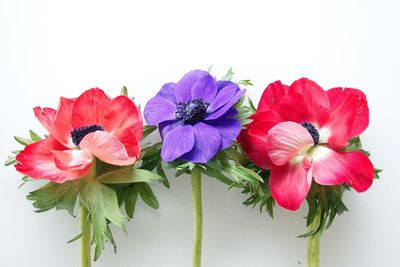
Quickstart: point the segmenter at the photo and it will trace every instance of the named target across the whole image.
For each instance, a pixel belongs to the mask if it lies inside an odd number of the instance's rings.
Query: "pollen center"
[[[175,115],[176,119],[183,121],[185,123],[192,124],[196,122],[201,121],[205,118],[206,112],[209,105],[210,104],[206,102],[202,99],[195,99],[188,102],[182,102],[178,103],[177,108],[177,112],[176,110]]]
[[[95,124],[94,125],[86,126],[74,129],[75,130],[71,131],[71,135],[73,143],[77,146],[79,146],[80,143],[83,138],[88,134],[92,132],[100,131],[104,131],[103,127]]]
[[[319,142],[319,138],[320,136],[318,131],[315,127],[314,125],[309,122],[302,122],[301,125],[302,126],[309,132],[314,142],[314,145],[317,145]]]

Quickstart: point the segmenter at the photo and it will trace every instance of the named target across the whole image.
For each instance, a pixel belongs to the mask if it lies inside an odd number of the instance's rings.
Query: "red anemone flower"
[[[359,151],[343,152],[349,140],[361,134],[369,124],[369,111],[365,94],[358,89],[344,88],[335,88],[325,91],[314,82],[305,78],[296,81],[290,86],[284,85],[279,81],[270,84],[265,90],[262,96],[256,113],[249,118],[253,120],[241,133],[238,140],[249,157],[255,164],[264,169],[270,169],[270,187],[272,195],[279,205],[290,210],[296,210],[305,199],[310,189],[312,180],[321,185],[340,185],[345,183],[351,186],[358,192],[363,192],[371,186],[374,174],[374,167],[366,155]]]
[[[27,146],[16,158],[18,162],[16,169],[22,173],[36,179],[44,178],[57,183],[81,178],[89,172],[94,156],[109,164],[121,166],[131,165],[138,159],[140,152],[140,146],[139,142],[142,134],[142,119],[140,113],[132,100],[125,96],[121,96],[111,99],[100,89],[94,88],[82,93],[78,98],[70,99],[61,96],[58,109],[34,107],[35,115],[49,133],[48,137]]]

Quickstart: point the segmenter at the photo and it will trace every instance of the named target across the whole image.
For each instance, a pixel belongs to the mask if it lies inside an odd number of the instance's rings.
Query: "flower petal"
[[[163,142],[161,154],[162,159],[167,162],[172,161],[178,158],[185,153],[189,151],[193,148],[195,140],[194,139],[193,127],[190,125],[181,125],[170,130],[166,132],[163,136]]]
[[[285,164],[297,155],[305,153],[314,143],[313,139],[308,131],[303,127],[299,124],[294,122],[281,122],[269,130],[267,138],[267,144],[268,154],[272,162],[276,165],[281,166]]]
[[[210,104],[207,110],[208,113],[212,113],[213,112],[225,104],[235,95],[238,90],[238,86],[234,85],[229,85],[219,90],[216,96],[212,102]]]
[[[369,121],[369,112],[367,102],[364,94],[360,90],[352,89],[333,88],[327,91],[331,104],[331,115],[329,120],[326,124],[324,128],[329,130],[330,135],[327,141],[330,144],[336,149],[344,148],[348,144],[348,140],[362,133],[368,125]]]
[[[215,97],[217,93],[217,87],[215,79],[210,75],[209,74],[204,76],[200,79],[192,86],[191,91],[191,98],[194,99],[203,99],[207,102],[210,103]]]
[[[294,211],[297,210],[306,198],[311,186],[312,181],[312,177],[310,169],[307,169],[304,163],[301,162],[296,164],[291,164],[289,163],[283,166],[277,167],[271,170],[269,183],[272,195],[272,196],[281,207]]]
[[[212,159],[216,154],[219,150],[221,145],[221,138],[218,130],[211,126],[201,122],[193,125],[194,141],[194,145],[192,149],[187,153],[181,156],[182,159],[196,163],[206,163]]]
[[[115,137],[109,133],[105,131],[96,131],[88,134],[83,138],[79,145],[83,149],[87,149],[95,156],[101,160],[107,163],[120,166],[125,166],[130,165],[136,162],[137,158],[135,156],[129,157],[126,147]]]
[[[175,97],[177,102],[187,102],[191,100],[192,100],[191,92],[193,85],[199,81],[202,78],[209,75],[209,73],[205,71],[199,70],[193,70],[183,76],[183,78],[177,83],[175,91]]]
[[[316,146],[311,155],[313,161],[312,165],[314,178],[316,182],[322,185],[339,185],[346,183],[352,186],[356,191],[361,192],[366,191],[371,186],[374,175],[374,167],[366,155],[359,151],[340,153],[326,147],[320,146]]]
[[[72,149],[68,150],[53,150],[52,152],[55,158],[55,163],[58,168],[62,170],[80,170],[88,168],[91,164],[93,159],[93,157],[90,151],[86,150]]]
[[[228,102],[226,102],[223,106],[216,110],[211,112],[206,116],[205,120],[213,120],[218,118],[225,114],[228,110],[234,106],[245,93],[247,91],[243,89],[244,90],[237,91],[235,95],[231,98],[230,98]]]
[[[16,158],[19,163],[16,166],[16,170],[35,179],[47,179],[57,183],[62,183],[68,180],[72,180],[80,178],[86,175],[90,169],[90,163],[85,168],[76,170],[61,170],[56,166],[55,159],[53,152],[55,150],[66,150],[68,149],[52,137],[50,137],[31,144],[25,147],[25,149],[18,154]]]
[[[275,81],[267,86],[262,95],[257,109],[258,112],[267,111],[278,111],[279,106],[280,102],[284,96],[285,96],[289,89],[289,86],[282,84],[281,81]]]
[[[232,108],[225,114],[219,118],[215,120],[209,121],[206,123],[212,126],[219,131],[219,132],[221,139],[221,144],[219,150],[222,150],[232,145],[235,140],[238,136],[241,130],[241,126],[240,122],[237,118],[233,118],[238,114],[237,110]]]
[[[104,115],[104,121],[103,125],[106,130],[112,134],[117,137],[120,133],[126,131],[124,130],[128,128],[132,128],[134,134],[140,141],[141,137],[143,128],[143,124],[140,112],[134,103],[131,99],[125,96],[119,96],[111,100],[110,104],[107,108]]]
[[[74,147],[71,136],[71,132],[73,131],[73,127],[71,122],[72,116],[72,112],[74,104],[77,99],[72,99],[61,97],[56,115],[55,122],[56,135],[52,134],[60,142],[68,147]]]
[[[33,110],[36,117],[47,131],[48,131],[50,135],[55,136],[57,136],[57,133],[55,125],[56,110],[55,110],[51,108],[47,108],[35,107]]]
[[[72,120],[71,120],[73,128],[78,128],[86,126],[97,125],[103,126],[104,114],[110,104],[111,100],[101,89],[97,88],[93,88],[86,91],[78,97],[74,104],[72,112]]]
[[[144,115],[146,122],[150,125],[156,125],[164,121],[171,120],[175,119],[176,105],[167,99],[159,95],[157,95],[151,99],[147,103],[144,110]]]
[[[238,141],[250,159],[258,166],[264,169],[270,169],[273,164],[272,164],[268,155],[267,144],[267,136],[268,132],[271,128],[283,120],[276,112],[266,111],[268,112],[258,112],[254,114],[249,118],[253,120],[250,124],[246,125],[246,129],[242,130],[238,138]]]
[[[300,123],[305,122],[309,122],[320,127],[324,125],[329,118],[330,105],[328,96],[324,90],[316,83],[306,78],[301,78],[293,83],[290,87],[286,95],[282,99],[279,105],[279,112],[285,120],[292,121]]]
[[[134,157],[138,159],[140,155],[140,140],[138,135],[137,137],[137,129],[136,129],[132,126],[133,127],[125,128],[115,133],[114,136],[124,145],[129,157]]]

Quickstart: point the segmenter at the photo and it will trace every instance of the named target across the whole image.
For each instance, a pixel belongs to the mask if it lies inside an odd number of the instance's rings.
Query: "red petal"
[[[369,123],[369,111],[365,95],[361,90],[346,88],[334,88],[327,91],[331,104],[331,115],[329,120],[325,126],[325,128],[329,129],[330,135],[328,142],[337,149],[343,148],[348,144],[348,140],[360,134],[365,130]]]
[[[104,116],[104,123],[103,125],[106,130],[116,136],[121,132],[125,131],[125,129],[129,128],[133,129],[132,133],[134,133],[139,140],[141,139],[143,127],[142,117],[138,109],[132,100],[125,96],[118,96],[111,101],[106,110]]]
[[[247,129],[242,130],[237,140],[244,150],[250,159],[258,166],[264,169],[268,169],[271,168],[272,164],[269,158],[267,148],[267,136],[268,132],[271,128],[283,120],[277,113],[268,111],[269,112],[257,112],[249,118],[254,120],[250,124],[246,125]]]
[[[73,147],[74,145],[72,141],[71,134],[73,127],[71,123],[72,115],[72,110],[76,99],[70,99],[62,97],[61,96],[55,120],[55,127],[57,132],[57,136],[55,136],[61,143],[69,147]]]
[[[290,87],[287,94],[282,99],[279,106],[279,113],[285,120],[299,122],[297,123],[305,122],[309,122],[319,127],[323,126],[329,118],[330,105],[328,96],[320,86],[314,82],[306,78],[301,78],[293,83]]]
[[[359,151],[340,153],[325,147],[319,146],[314,149],[314,150],[311,156],[313,160],[313,176],[316,182],[323,185],[338,185],[346,183],[352,186],[356,191],[361,192],[366,191],[371,186],[374,175],[374,167],[366,155]]]
[[[80,178],[84,176],[89,172],[90,164],[85,168],[77,170],[62,170],[57,167],[55,162],[55,158],[52,151],[57,150],[63,151],[68,149],[60,143],[55,138],[51,137],[46,139],[36,142],[25,147],[25,149],[15,158],[20,162],[16,166],[17,171],[36,179],[47,179],[57,183],[61,183],[68,180],[72,180]]]
[[[279,104],[284,95],[288,92],[290,86],[284,85],[280,82],[282,81],[275,81],[267,86],[262,95],[257,109],[257,112],[266,111],[278,111]]]
[[[292,164],[289,163],[283,166],[274,168],[271,170],[269,183],[271,191],[273,197],[280,206],[287,209],[292,210],[297,210],[306,198],[311,186],[312,178],[311,172],[306,167],[304,163]]]
[[[294,122],[281,122],[269,130],[267,138],[267,144],[268,154],[270,159],[275,165],[280,166],[284,165],[297,155],[304,155],[307,150],[313,146],[314,142],[312,137],[308,131],[303,127],[299,124]]]
[[[104,115],[110,104],[111,100],[101,89],[97,88],[93,88],[86,91],[81,95],[77,99],[74,104],[72,114],[72,127],[77,128],[93,125],[98,125],[103,126]]]
[[[120,166],[125,166],[133,164],[138,159],[134,156],[129,158],[128,152],[124,145],[115,137],[109,133],[104,131],[97,131],[88,134],[83,138],[79,145],[83,149],[87,149],[95,156],[101,160],[107,163]]]
[[[129,157],[134,157],[139,158],[140,154],[140,141],[138,137],[136,132],[137,130],[133,126],[129,128],[124,128],[123,131],[119,131],[113,135],[124,145]]]

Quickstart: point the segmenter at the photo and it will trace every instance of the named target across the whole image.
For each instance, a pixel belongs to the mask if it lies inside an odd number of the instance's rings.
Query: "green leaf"
[[[29,133],[32,141],[36,141],[34,142],[42,140],[42,138],[32,130],[29,130]]]
[[[121,89],[121,93],[120,94],[124,96],[127,96],[128,98],[128,90],[126,86],[123,86]]]
[[[6,160],[4,165],[7,166],[13,165],[18,163],[17,159],[16,161],[16,156],[12,155],[14,156],[8,156],[7,160]]]
[[[140,196],[145,203],[149,206],[155,209],[159,209],[159,205],[158,201],[150,187],[147,183],[139,183],[134,186],[136,186]]]
[[[238,180],[244,180],[252,182],[264,182],[262,178],[257,173],[252,170],[239,165],[235,165],[237,166],[231,166],[231,167],[226,169],[226,171]]]
[[[211,72],[213,68],[213,64],[212,64],[208,67],[207,72],[210,73],[211,73]]]
[[[228,72],[223,76],[222,75],[221,80],[224,80],[231,81],[234,74],[233,70],[231,69],[233,68],[229,68]]]
[[[250,86],[254,86],[251,81],[250,79],[244,79],[246,80],[242,80],[235,83],[240,86],[241,85]]]
[[[145,125],[143,128],[142,136],[142,140],[143,140],[155,130],[157,129],[157,126]]]
[[[150,183],[150,182],[163,180],[164,178],[150,171],[142,169],[123,168],[121,169],[109,172],[98,177],[96,180],[104,184],[115,184],[134,183],[143,182]]]
[[[40,188],[28,194],[27,199],[33,201],[33,205],[36,209],[36,212],[44,212],[54,208],[57,210],[62,209],[67,210],[73,217],[73,210],[75,206],[79,190],[79,183],[76,181],[68,181],[61,184],[51,182]]]
[[[139,191],[137,190],[135,184],[134,186],[130,186],[127,190],[125,197],[125,210],[127,214],[132,219],[134,214]]]
[[[382,169],[378,169],[376,167],[374,170],[374,178],[376,179],[380,179],[379,173],[382,172]]]
[[[108,232],[107,219],[109,221],[121,229],[125,230],[124,223],[128,219],[120,213],[116,192],[111,188],[93,179],[86,179],[82,182],[84,183],[80,191],[81,197],[81,201],[88,210],[89,212],[93,230],[93,240],[95,244],[95,253],[94,260],[96,261],[100,255],[104,247],[106,241],[112,242]]]
[[[216,170],[208,166],[205,169],[201,168],[199,168],[200,171],[206,175],[210,177],[213,177],[217,179],[225,184],[230,186],[231,185],[233,184],[233,181],[226,176],[222,171]]]
[[[170,185],[165,173],[162,167],[162,165],[160,161],[157,165],[156,171],[158,175],[162,177],[163,178],[162,183],[163,183],[165,187],[170,188]]]
[[[34,141],[29,139],[17,136],[14,136],[14,139],[20,144],[24,146],[26,146],[32,143],[34,143]]]

